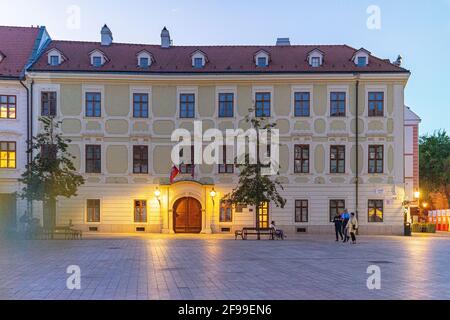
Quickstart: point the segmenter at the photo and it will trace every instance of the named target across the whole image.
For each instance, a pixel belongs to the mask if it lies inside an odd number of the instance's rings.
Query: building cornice
[[[195,73],[150,73],[136,73],[106,72],[73,72],[69,71],[59,72],[33,71],[28,71],[27,77],[38,80],[48,79],[57,80],[84,80],[88,79],[97,80],[156,80],[175,81],[179,80],[183,81],[187,80],[204,81],[218,80],[255,81],[288,80],[347,80],[349,81],[357,79],[364,80],[389,80],[408,81],[410,74],[409,72],[375,73],[315,73],[266,73],[262,74],[256,73],[206,73],[201,74]]]

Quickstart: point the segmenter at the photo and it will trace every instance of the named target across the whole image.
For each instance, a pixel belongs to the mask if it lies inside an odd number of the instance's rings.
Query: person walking
[[[342,231],[342,221],[341,217],[337,212],[333,220],[333,222],[335,227],[336,237],[336,242],[338,242],[340,236],[341,241],[345,239],[344,238]]]
[[[341,216],[342,224],[342,232],[344,236],[343,242],[345,243],[346,242],[350,239],[347,228],[350,218],[350,213],[349,215],[348,209],[344,209],[344,211]]]
[[[347,227],[348,233],[348,237],[351,237],[352,243],[352,244],[356,244],[356,233],[358,229],[358,221],[356,217],[355,213],[351,213],[351,217],[348,223]]]

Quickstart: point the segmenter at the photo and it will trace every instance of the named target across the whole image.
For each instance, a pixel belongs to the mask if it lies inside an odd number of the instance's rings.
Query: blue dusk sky
[[[324,0],[320,1],[286,0],[271,1],[217,0],[178,1],[110,0],[0,0],[0,25],[16,25],[20,26],[45,25],[53,39],[100,41],[100,29],[105,22],[111,28],[115,42],[146,43],[160,43],[160,31],[165,25],[169,29],[175,45],[238,44],[275,44],[276,37],[290,37],[292,44],[347,44],[356,48],[364,47],[379,57],[394,60],[400,53],[404,58],[403,66],[413,72],[406,91],[406,103],[423,119],[421,134],[430,133],[438,129],[445,129],[450,133],[450,0],[417,1],[397,0]]]

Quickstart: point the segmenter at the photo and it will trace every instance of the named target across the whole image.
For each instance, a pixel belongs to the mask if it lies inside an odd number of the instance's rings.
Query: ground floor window
[[[368,203],[368,212],[369,222],[383,222],[384,216],[384,205],[383,200],[369,200]]]
[[[308,200],[296,200],[295,203],[295,222],[298,223],[303,223],[308,222]]]
[[[229,223],[227,222],[232,222],[232,203],[231,203],[227,201],[221,201],[220,208],[220,222],[224,222]]]
[[[145,200],[135,200],[134,203],[134,218],[136,223],[146,223],[147,221],[147,201]]]
[[[269,203],[264,203],[260,206],[259,211],[259,227],[262,228],[269,228],[270,223],[269,220]]]
[[[92,223],[99,223],[100,221],[100,200],[98,199],[88,199],[87,202],[87,222]]]
[[[1,143],[0,141],[0,168],[5,169],[15,169],[16,167],[16,142],[6,142],[2,141]]]
[[[345,200],[330,200],[330,221],[333,221],[334,217],[338,214],[340,215],[344,212],[345,208]]]

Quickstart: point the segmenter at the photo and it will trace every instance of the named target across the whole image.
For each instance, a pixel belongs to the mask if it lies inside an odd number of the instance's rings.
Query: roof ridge
[[[277,48],[304,47],[346,47],[357,50],[345,44],[296,44],[288,46],[281,46],[265,44],[225,44],[207,45],[199,44],[197,45],[173,45],[172,48],[199,48],[201,47],[206,48],[235,47],[253,47],[258,48],[262,47]],[[63,43],[96,44],[100,45],[102,43],[98,41],[67,40],[62,40],[56,39],[51,42],[59,43]],[[160,44],[133,43],[119,42],[113,42],[111,46],[118,45],[123,45],[146,46],[160,46]]]
[[[44,26],[14,26],[0,25],[0,28],[6,28],[4,29],[8,28],[21,29],[39,29]]]

